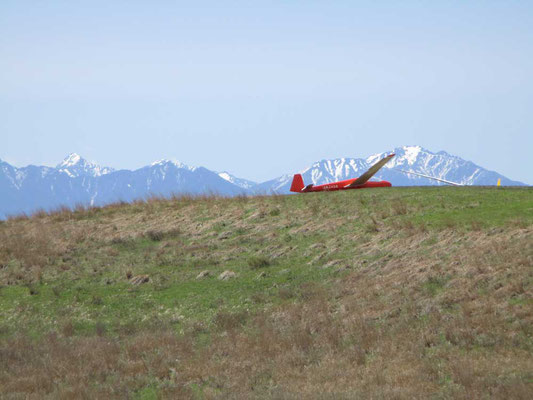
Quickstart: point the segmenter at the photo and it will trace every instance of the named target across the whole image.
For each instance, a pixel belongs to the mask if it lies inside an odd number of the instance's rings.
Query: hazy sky
[[[196,1],[45,1],[1,0],[0,5],[0,158],[20,167],[29,163],[55,165],[70,152],[77,152],[89,160],[117,168],[137,168],[164,157],[215,170],[227,170],[241,177],[260,181],[299,170],[322,158],[362,157],[406,144],[418,144],[432,151],[444,150],[514,179],[533,183],[533,1]]]

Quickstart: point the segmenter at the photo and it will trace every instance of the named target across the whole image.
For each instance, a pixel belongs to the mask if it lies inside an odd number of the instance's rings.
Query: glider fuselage
[[[310,192],[333,191],[341,190],[358,189],[369,188],[388,187],[392,186],[390,182],[386,181],[369,181],[363,184],[355,186],[350,186],[357,178],[356,178],[335,182],[314,186],[310,187],[312,188],[302,190],[302,192]]]

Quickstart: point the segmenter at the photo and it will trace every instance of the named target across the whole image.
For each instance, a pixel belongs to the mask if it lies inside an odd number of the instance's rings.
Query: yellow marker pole
[[[501,186],[501,178],[499,178],[497,182],[497,185],[498,187]]]

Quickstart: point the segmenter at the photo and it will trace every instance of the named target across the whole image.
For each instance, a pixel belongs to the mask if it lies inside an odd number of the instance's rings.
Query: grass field
[[[527,188],[432,188],[392,188],[286,196],[222,198],[217,197],[156,199],[99,208],[38,212],[30,217],[14,217],[0,223],[0,384],[3,398],[283,398],[531,398],[533,389],[533,190]],[[227,279],[218,279],[226,270]]]

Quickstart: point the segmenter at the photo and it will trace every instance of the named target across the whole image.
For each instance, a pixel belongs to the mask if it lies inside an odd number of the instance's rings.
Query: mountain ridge
[[[159,160],[135,170],[118,170],[88,161],[76,153],[71,153],[55,167],[29,165],[25,167],[17,168],[0,159],[0,191],[3,195],[0,199],[0,218],[19,213],[29,213],[39,209],[51,210],[62,205],[73,207],[79,204],[87,206],[98,206],[118,201],[131,201],[153,195],[166,196],[185,193],[194,195],[213,193],[224,196],[267,194],[275,193],[288,194],[293,174],[287,174],[259,183],[237,177],[226,171],[216,172],[203,167],[190,166],[176,160]],[[521,182],[511,180],[496,172],[487,170],[471,162],[443,151],[434,153],[419,146],[412,145],[394,148],[396,156],[377,173],[373,179],[389,180],[394,186],[442,185],[441,183],[417,176],[400,173],[398,169],[420,173],[467,185],[494,185],[500,178],[503,185],[526,185]],[[347,157],[317,161],[300,171],[306,184],[321,184],[356,177],[360,175],[379,159],[391,152],[372,154],[365,158],[353,158]]]

